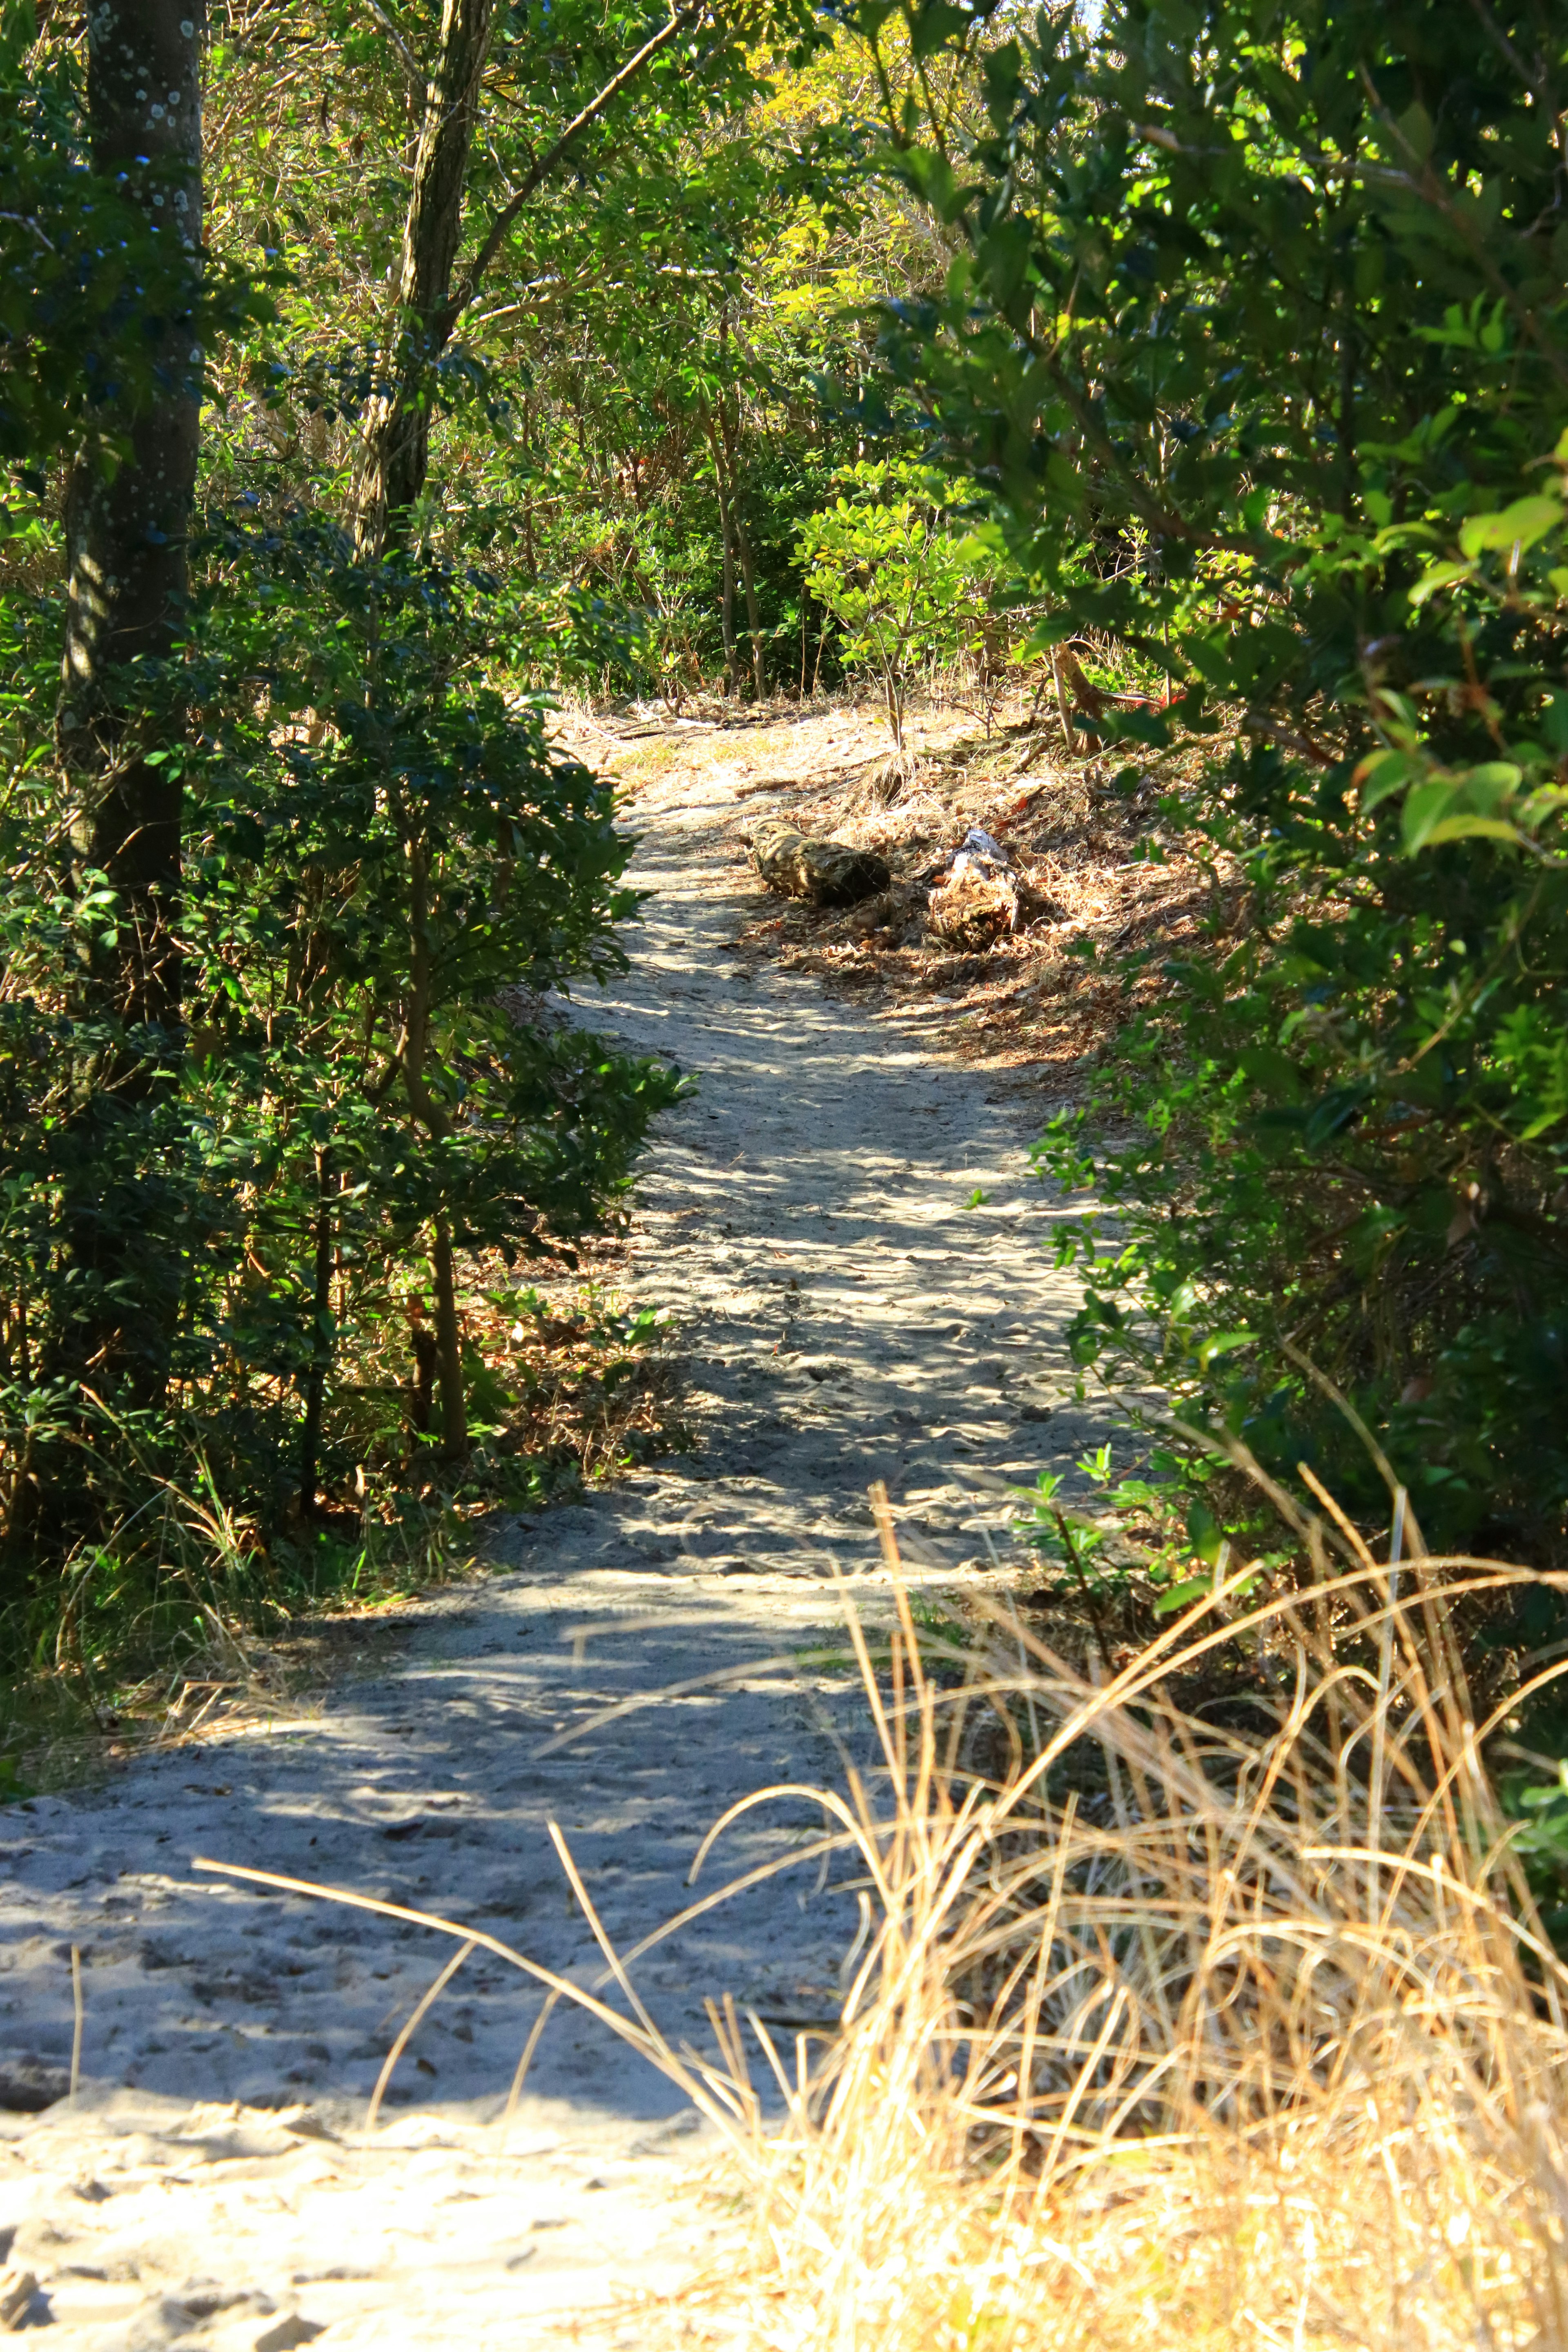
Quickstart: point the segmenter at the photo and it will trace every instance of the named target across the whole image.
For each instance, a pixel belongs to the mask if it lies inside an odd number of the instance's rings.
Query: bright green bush
[[[808,518],[797,549],[807,588],[838,624],[838,655],[848,673],[867,672],[877,681],[888,726],[899,751],[903,750],[905,709],[910,688],[920,670],[952,660],[980,643],[990,607],[994,557],[959,518],[953,485],[939,470],[907,458],[858,461],[835,476],[841,493],[834,503]]]

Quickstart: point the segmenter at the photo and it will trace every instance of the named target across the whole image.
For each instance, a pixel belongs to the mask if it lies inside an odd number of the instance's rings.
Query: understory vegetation
[[[1046,613],[1036,643],[1098,629],[1162,676],[1163,709],[1102,714],[1096,730],[1131,751],[1130,790],[1196,734],[1216,740],[1205,782],[1170,812],[1213,861],[1213,941],[1120,1043],[1096,1112],[1058,1122],[1042,1155],[1058,1176],[1100,1180],[1118,1237],[1095,1255],[1079,1343],[1084,1360],[1152,1371],[1286,1479],[1305,1458],[1353,1510],[1380,1488],[1365,1422],[1439,1539],[1556,1557],[1564,1530],[1563,924],[1563,399],[1568,359],[1558,223],[1563,165],[1551,16],[1436,7],[1166,10],[1118,10],[1091,35],[1067,22],[1013,26],[979,65],[987,120],[963,145],[918,108],[889,125],[903,174],[952,236],[945,286],[886,330],[888,370],[917,396],[933,439],[994,494],[997,536]],[[1107,1155],[1081,1149],[1091,1126],[1137,1137]]]

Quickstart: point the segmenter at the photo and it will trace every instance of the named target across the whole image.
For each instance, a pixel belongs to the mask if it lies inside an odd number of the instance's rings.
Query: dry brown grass
[[[1360,2346],[1384,2352],[1558,2352],[1568,2341],[1564,2242],[1568,2225],[1568,1978],[1543,1934],[1482,1760],[1495,1726],[1473,1721],[1448,1619],[1455,1600],[1530,1574],[1465,1559],[1379,1560],[1341,1523],[1342,1571],[1238,1612],[1244,1565],[1117,1675],[1067,1664],[1000,1605],[963,1646],[917,1633],[906,1600],[879,1656],[849,1616],[881,1759],[837,1790],[761,1790],[709,1832],[700,1867],[739,1813],[784,1795],[821,1805],[827,1825],[816,1851],[847,1859],[868,1906],[836,2035],[781,2050],[760,2021],[715,2004],[716,2059],[671,2051],[631,1990],[636,1954],[605,1958],[634,2013],[617,2017],[593,1994],[545,1977],[664,2069],[725,2132],[745,2190],[721,2265],[640,2318],[643,2341],[742,2346],[750,2352],[1121,2352]],[[1184,1714],[1170,1696],[1212,1647],[1246,1644],[1265,1704],[1255,1734]],[[752,2079],[748,2031],[773,2074],[772,2119]],[[1005,1769],[979,1765],[984,1718],[1002,1728]]]
[[[1235,1578],[1112,1679],[1075,1671],[1000,1612],[954,1687],[942,1687],[905,1610],[883,1675],[860,1653],[885,1760],[880,1788],[853,1783],[842,1816],[878,1919],[847,2000],[843,2033],[813,2064],[780,2065],[787,2123],[752,2139],[755,2221],[744,2287],[709,2285],[685,2312],[691,2339],[816,2352],[970,2347],[1378,2347],[1380,2352],[1563,2345],[1568,2085],[1563,1969],[1544,1938],[1486,1774],[1447,1619],[1455,1596],[1522,1573],[1469,1560],[1420,1559],[1394,1573],[1364,1554],[1340,1576],[1226,1622]],[[1273,1719],[1253,1738],[1184,1716],[1164,1695],[1211,1644],[1242,1640],[1262,1662]],[[964,1724],[978,1705],[1001,1712],[1017,1743],[999,1779],[963,1769]]]

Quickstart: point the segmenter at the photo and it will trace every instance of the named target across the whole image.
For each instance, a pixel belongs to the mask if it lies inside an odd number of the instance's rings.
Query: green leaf
[[[1417,161],[1425,162],[1431,152],[1434,137],[1434,122],[1426,109],[1417,101],[1410,106],[1397,121],[1402,140],[1413,152]]]
[[[950,44],[960,42],[968,32],[973,20],[968,13],[946,0],[927,0],[927,5],[920,7],[910,23],[910,51],[916,60],[924,60]]]
[[[1447,779],[1436,779],[1416,786],[1407,794],[1402,813],[1402,835],[1405,849],[1412,856],[1425,845],[1451,805],[1460,787],[1456,782]]]
[[[1391,749],[1372,755],[1356,770],[1356,780],[1363,780],[1361,803],[1363,814],[1369,814],[1384,801],[1424,772],[1421,761],[1408,753]]]
[[[1528,549],[1563,523],[1563,508],[1561,499],[1538,494],[1520,499],[1500,511],[1470,516],[1463,524],[1459,535],[1461,549],[1471,559],[1488,551],[1511,551],[1514,548]]]
[[[1408,602],[1413,608],[1419,609],[1434,593],[1460,581],[1473,576],[1474,564],[1449,560],[1435,564],[1408,590]]]
[[[1460,814],[1439,821],[1424,835],[1420,846],[1425,847],[1468,837],[1486,837],[1519,844],[1525,838],[1518,828],[1501,820],[1483,816]]]
[[[1154,1613],[1162,1617],[1173,1614],[1213,1592],[1212,1580],[1205,1578],[1189,1578],[1168,1589],[1154,1601]]]
[[[1214,1336],[1204,1342],[1198,1351],[1200,1368],[1206,1371],[1215,1359],[1253,1344],[1257,1336],[1251,1329],[1240,1328]]]
[[[1189,1542],[1194,1553],[1211,1570],[1216,1566],[1225,1538],[1219,1523],[1205,1503],[1195,1496],[1189,1505],[1186,1516],[1186,1530]]]

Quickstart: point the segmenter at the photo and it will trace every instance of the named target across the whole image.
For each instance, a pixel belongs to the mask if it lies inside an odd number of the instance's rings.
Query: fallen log
[[[845,907],[886,889],[891,878],[888,862],[875,853],[826,838],[804,835],[781,819],[763,816],[750,829],[748,839],[753,864],[765,887],[782,895],[804,898],[819,907]]]

